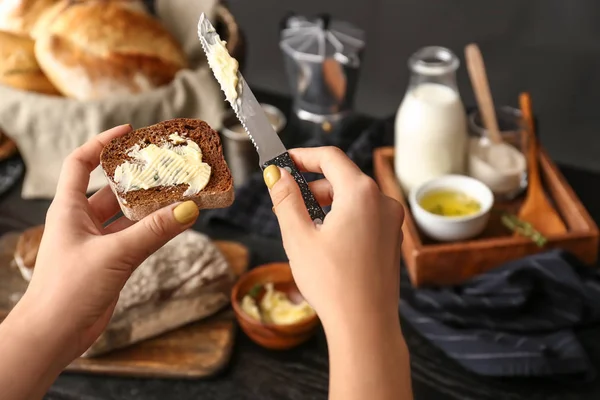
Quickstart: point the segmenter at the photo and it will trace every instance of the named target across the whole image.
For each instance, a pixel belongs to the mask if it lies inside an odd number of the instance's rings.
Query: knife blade
[[[260,169],[264,169],[270,165],[276,165],[287,170],[293,177],[299,186],[306,208],[312,220],[318,224],[322,223],[325,217],[325,213],[310,190],[307,182],[294,163],[277,133],[272,126],[262,107],[255,97],[244,78],[237,68],[237,62],[232,59],[215,29],[203,12],[198,23],[198,36],[208,61],[209,66],[246,133],[250,138],[259,156]]]

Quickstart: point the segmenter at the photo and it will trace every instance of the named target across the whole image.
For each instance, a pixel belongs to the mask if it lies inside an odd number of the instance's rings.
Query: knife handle
[[[263,170],[270,165],[275,165],[288,171],[293,177],[297,183],[300,189],[306,208],[308,211],[311,218],[315,224],[322,224],[325,217],[325,213],[315,198],[309,187],[307,182],[294,163],[288,152],[286,152],[267,162],[262,166]]]

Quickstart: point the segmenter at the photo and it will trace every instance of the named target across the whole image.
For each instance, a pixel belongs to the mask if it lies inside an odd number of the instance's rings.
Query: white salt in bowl
[[[446,175],[429,181],[418,187],[409,194],[409,202],[412,214],[417,225],[424,234],[435,240],[445,242],[459,241],[472,238],[482,233],[488,223],[490,212],[494,203],[494,197],[492,192],[485,184],[471,177],[460,175]],[[481,209],[475,214],[464,216],[443,216],[431,213],[423,208],[420,204],[421,199],[431,191],[449,190],[463,193],[480,203]]]

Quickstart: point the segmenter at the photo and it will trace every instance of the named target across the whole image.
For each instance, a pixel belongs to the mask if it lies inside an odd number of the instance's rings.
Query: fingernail
[[[272,212],[275,214],[276,214],[275,207],[274,205],[272,208]]]
[[[185,225],[191,223],[197,218],[199,214],[199,210],[197,205],[192,201],[190,200],[180,204],[174,208],[173,212],[175,220],[181,224]]]
[[[271,189],[277,182],[281,177],[281,175],[278,167],[274,165],[269,165],[263,172],[263,177],[266,184],[269,189]]]
[[[127,123],[127,124],[120,125],[123,127],[129,127],[132,131],[133,129],[133,128],[131,124]]]

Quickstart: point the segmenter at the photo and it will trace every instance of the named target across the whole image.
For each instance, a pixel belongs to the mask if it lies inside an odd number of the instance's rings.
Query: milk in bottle
[[[450,50],[440,47],[426,47],[414,54],[409,61],[412,74],[409,86],[397,114],[395,122],[395,170],[406,196],[411,190],[431,179],[447,174],[461,174],[465,172],[466,164],[467,125],[465,111],[457,89],[455,72],[459,65],[459,60]]]

